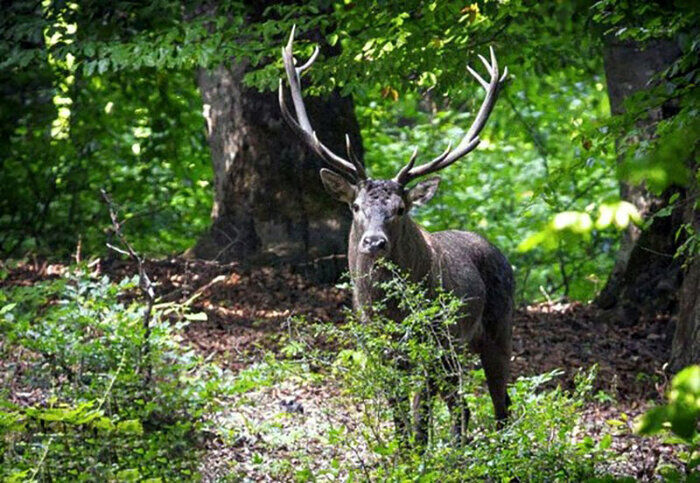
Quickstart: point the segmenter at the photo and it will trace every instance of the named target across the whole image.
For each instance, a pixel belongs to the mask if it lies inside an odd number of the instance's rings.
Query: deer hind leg
[[[497,343],[489,337],[485,336],[483,341],[483,345],[481,349],[481,360],[485,373],[488,387],[493,404],[496,418],[501,428],[508,416],[508,408],[510,404],[510,399],[507,393],[507,383],[509,378],[510,346],[509,342],[503,343]]]
[[[455,376],[448,378],[445,382],[445,386],[442,390],[442,397],[446,403],[449,409],[451,417],[451,436],[454,443],[458,446],[463,446],[467,441],[467,430],[470,417],[470,411],[465,400],[460,390],[459,378]]]
[[[408,447],[410,440],[411,433],[410,414],[410,407],[408,395],[397,390],[388,400],[389,406],[391,407],[396,437],[400,445],[404,447]]]

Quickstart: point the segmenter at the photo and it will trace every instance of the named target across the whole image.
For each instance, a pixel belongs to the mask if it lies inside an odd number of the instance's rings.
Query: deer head
[[[282,48],[282,56],[296,116],[286,106],[282,78],[279,87],[279,102],[284,119],[295,133],[319,156],[326,162],[331,169],[324,168],[319,172],[325,188],[335,198],[348,204],[353,212],[353,231],[359,235],[358,250],[365,255],[376,256],[389,252],[401,226],[408,218],[410,208],[427,203],[435,194],[440,181],[439,177],[432,177],[408,189],[408,184],[415,179],[443,169],[474,150],[480,142],[479,136],[495,104],[499,90],[508,75],[507,68],[500,74],[494,51],[490,48],[490,62],[480,55],[480,59],[488,71],[490,78],[488,82],[468,65],[468,70],[486,91],[486,95],[476,117],[468,131],[453,150],[451,142],[444,152],[429,162],[415,166],[418,153],[416,148],[406,165],[391,180],[376,180],[368,177],[362,162],[356,155],[346,134],[346,158],[338,155],[320,142],[308,119],[301,91],[300,74],[312,66],[319,53],[318,46],[307,62],[297,68],[292,50],[295,31],[293,26],[287,45]]]

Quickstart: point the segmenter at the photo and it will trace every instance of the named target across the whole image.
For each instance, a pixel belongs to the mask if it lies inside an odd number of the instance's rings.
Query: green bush
[[[578,373],[574,391],[568,391],[554,385],[562,372],[558,370],[537,376],[519,378],[508,387],[512,402],[510,419],[500,431],[494,419],[492,403],[485,386],[485,375],[474,358],[460,353],[457,342],[449,335],[463,302],[443,291],[429,297],[425,287],[411,282],[394,270],[392,278],[381,284],[386,297],[374,306],[373,315],[362,322],[350,315],[348,323],[341,327],[322,324],[315,329],[315,336],[333,340],[342,347],[334,359],[323,353],[312,356],[317,364],[319,360],[330,363],[356,406],[362,408],[362,429],[354,432],[348,428],[337,428],[337,435],[329,441],[350,451],[366,448],[359,465],[345,468],[348,474],[361,479],[399,481],[409,480],[430,481],[510,481],[515,478],[521,481],[577,481],[594,476],[612,440],[609,434],[596,441],[580,434],[579,411],[591,393],[596,368]],[[456,371],[460,372],[459,393],[467,402],[471,412],[468,443],[460,447],[453,444],[450,433],[450,416],[445,403],[436,397],[433,403],[430,436],[426,447],[408,444],[394,432],[394,412],[388,401],[402,393],[414,393],[424,385],[428,376],[438,386],[452,380]],[[382,308],[395,303],[408,311],[408,317],[398,322],[382,316]],[[294,355],[310,353],[299,350],[300,340],[296,338],[288,346]]]
[[[204,435],[204,415],[216,409],[217,396],[227,390],[227,377],[216,365],[205,363],[192,351],[181,345],[176,333],[184,327],[184,322],[174,322],[163,315],[163,309],[184,310],[180,307],[163,307],[153,314],[148,342],[143,324],[144,306],[134,299],[136,279],[126,279],[113,284],[106,276],[98,279],[90,276],[85,267],[78,267],[62,279],[5,289],[0,294],[0,358],[6,362],[13,388],[12,393],[9,385],[0,390],[0,477],[10,480],[100,481],[157,478],[168,480],[193,478]],[[32,395],[28,402],[18,404],[12,397],[23,391]]]

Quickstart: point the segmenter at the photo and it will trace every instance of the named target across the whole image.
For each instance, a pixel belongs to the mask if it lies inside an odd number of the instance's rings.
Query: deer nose
[[[388,244],[388,241],[386,237],[382,235],[369,235],[364,237],[363,238],[362,243],[363,247],[367,252],[371,254],[375,254],[383,250],[385,250]]]

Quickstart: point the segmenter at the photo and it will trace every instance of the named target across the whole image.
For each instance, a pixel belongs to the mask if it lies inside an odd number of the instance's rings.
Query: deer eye
[[[353,203],[352,205],[352,209],[354,212],[358,212],[360,208],[358,204],[357,203]]]

